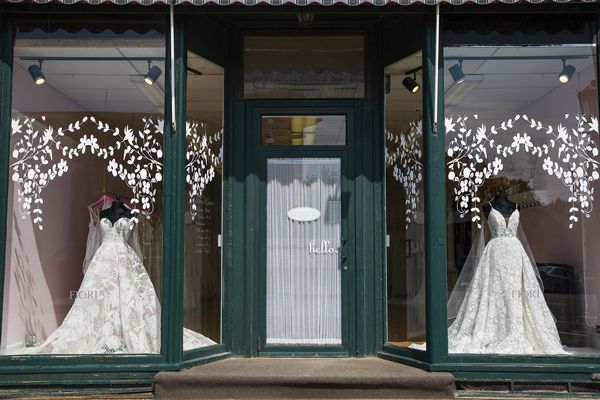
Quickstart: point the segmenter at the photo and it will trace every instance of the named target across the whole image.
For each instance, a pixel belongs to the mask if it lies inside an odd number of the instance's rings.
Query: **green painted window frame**
[[[439,81],[438,92],[438,118],[437,130],[433,131],[433,113],[435,58],[435,13],[428,17],[424,38],[423,55],[424,92],[423,101],[424,162],[425,176],[425,207],[428,211],[425,216],[426,254],[426,313],[427,351],[422,351],[385,345],[379,355],[385,358],[398,361],[432,371],[447,371],[452,373],[458,381],[505,382],[531,381],[540,382],[566,382],[570,386],[570,382],[598,384],[599,380],[593,380],[591,374],[600,372],[600,357],[557,356],[465,355],[448,353],[447,316],[447,281],[445,198],[445,167],[444,84],[444,72],[443,65],[438,66]],[[597,7],[594,12],[597,16],[597,38],[600,38],[600,16]],[[600,76],[600,52],[596,52],[597,75]],[[470,13],[489,13],[494,11],[478,11],[473,8],[468,8]],[[461,14],[458,10],[452,8],[449,14]],[[438,51],[443,52],[441,38]],[[441,26],[445,7],[442,7]],[[574,7],[574,12],[581,11],[579,7]]]
[[[185,19],[177,15],[175,22],[175,49],[170,49],[169,30],[165,35],[165,45],[167,60],[175,50],[176,96],[176,124],[172,124],[170,80],[166,80],[164,117],[165,121],[164,144],[164,229],[162,286],[161,343],[161,354],[77,355],[62,355],[0,356],[0,390],[26,384],[30,387],[37,385],[71,385],[85,389],[104,388],[109,391],[139,391],[140,387],[151,390],[154,373],[159,371],[174,370],[222,358],[228,355],[224,345],[220,344],[184,352],[182,347],[183,307],[183,224],[185,189],[185,177],[184,160],[186,116],[185,112],[187,47],[186,42]],[[6,243],[7,233],[8,180],[12,87],[12,70],[14,22],[12,13],[0,12],[0,243]],[[0,304],[3,298],[6,248],[3,244],[0,248]],[[65,14],[80,13],[84,7],[58,6],[52,10]],[[169,23],[167,8],[148,13],[163,15],[166,28]],[[140,14],[138,10],[128,9],[132,16]],[[171,68],[167,62],[165,75],[169,76]],[[174,125],[183,129],[173,130]],[[122,12],[123,8],[111,10]]]
[[[244,195],[243,169],[226,160],[224,166],[223,213],[228,216],[223,225],[223,344],[183,353],[181,331],[173,326],[182,326],[182,297],[175,295],[182,285],[181,249],[184,243],[176,235],[183,213],[183,174],[181,151],[185,143],[182,131],[172,134],[168,122],[165,134],[165,201],[170,229],[164,235],[173,246],[165,249],[161,355],[79,356],[0,356],[0,389],[22,385],[85,385],[89,387],[110,386],[115,387],[150,386],[155,372],[162,370],[175,370],[225,357],[231,353],[243,355],[253,345],[245,334],[248,321],[238,320],[248,309],[243,281],[249,277],[246,271],[234,271],[233,266],[244,251],[245,241],[232,235],[232,221],[242,219],[250,209],[232,206],[232,198]],[[426,296],[428,350],[424,352],[385,345],[385,278],[376,271],[369,278],[361,277],[360,287],[372,292],[369,304],[360,309],[361,323],[372,322],[372,337],[357,335],[357,352],[368,355],[372,348],[379,349],[379,356],[433,371],[450,371],[460,380],[518,380],[592,382],[589,374],[600,371],[600,358],[576,357],[529,357],[448,355],[447,348],[446,321],[446,275],[445,192],[439,188],[445,185],[444,141],[443,68],[439,66],[438,131],[432,132],[435,40],[435,17],[432,9],[426,11],[426,27],[423,39],[424,97],[425,199],[428,212],[426,216]],[[12,68],[12,21],[10,12],[18,10],[32,11],[28,6],[2,4],[0,11],[0,243],[6,243],[6,221],[9,135]],[[240,91],[235,86],[240,41],[236,42],[234,33],[227,67],[231,78],[226,80],[225,91],[230,98],[224,107],[226,130],[223,148],[226,154],[243,154],[246,142],[228,140],[228,129],[236,130],[243,121],[232,121],[232,115],[244,115],[244,104],[234,97]],[[185,18],[177,14],[176,21],[177,127],[185,126],[185,74],[186,52]],[[586,12],[600,15],[600,8],[593,4],[500,6],[512,13],[534,12],[541,16],[548,12]],[[382,207],[373,216],[365,212],[361,219],[373,225],[383,220],[384,193],[380,182],[363,192],[360,200],[370,199]],[[382,112],[373,112],[370,106],[382,108],[382,98],[378,98],[363,107],[363,128],[383,133]],[[374,98],[383,92],[383,66],[380,74],[372,71],[373,65],[368,62],[367,98]],[[89,12],[93,6],[36,6],[34,12]],[[441,6],[442,14],[487,13],[496,11],[466,5],[461,7]],[[384,174],[382,154],[371,158],[365,156],[357,162],[372,162],[370,173]],[[382,57],[377,51],[377,35],[369,31],[366,43],[368,57]],[[361,238],[361,246],[385,235],[384,225],[369,227],[375,238]],[[373,266],[383,265],[384,247],[373,245]],[[0,246],[0,299],[4,286],[4,246]],[[139,9],[117,6],[106,8],[106,12],[127,12],[140,14]],[[377,138],[365,148],[365,152],[383,147],[383,138]],[[170,88],[167,92],[166,122],[170,121]],[[167,18],[167,7],[156,6],[151,13],[161,13]],[[377,311],[368,319],[363,317],[367,310]],[[231,293],[244,294],[234,298]],[[599,51],[597,64],[600,68]]]

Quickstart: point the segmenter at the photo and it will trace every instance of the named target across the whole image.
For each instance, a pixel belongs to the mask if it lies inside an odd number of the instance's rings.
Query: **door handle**
[[[343,238],[340,238],[340,246],[339,250],[340,258],[340,264],[342,268],[343,272],[348,270],[346,250],[347,239]]]

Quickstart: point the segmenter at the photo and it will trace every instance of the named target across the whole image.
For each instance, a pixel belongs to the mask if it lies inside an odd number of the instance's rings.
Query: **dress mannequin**
[[[489,240],[486,241],[484,230],[479,232],[465,264],[449,298],[448,313],[452,323],[448,329],[448,353],[513,354],[568,354],[562,345],[555,320],[544,298],[541,278],[521,227],[518,205],[508,199],[505,190],[500,189],[492,200],[482,207],[486,217],[485,227],[489,232]]]
[[[504,190],[500,190],[494,197],[491,201],[483,205],[483,210],[485,214],[486,218],[489,217],[489,214],[492,209],[492,207],[501,213],[505,218],[509,218],[515,210],[517,208],[517,204],[509,200]]]
[[[105,210],[102,210],[99,215],[101,219],[105,218],[111,221],[112,224],[116,223],[120,218],[132,218],[133,214],[131,210],[125,205],[119,195],[116,200],[112,203],[110,207]]]

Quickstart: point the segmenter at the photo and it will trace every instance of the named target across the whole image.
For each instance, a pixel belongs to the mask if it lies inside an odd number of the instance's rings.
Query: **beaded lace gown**
[[[485,247],[477,263],[470,283],[455,320],[449,328],[449,352],[454,353],[536,354],[567,354],[561,343],[553,316],[547,305],[534,271],[535,267],[517,236],[520,214],[517,208],[507,220],[498,210],[492,208],[488,217],[488,223],[491,233],[491,239]]]
[[[139,256],[127,243],[135,221],[127,218],[118,219],[114,225],[107,218],[99,220],[102,241],[100,246],[89,263],[79,290],[73,305],[61,325],[39,346],[25,349],[22,354],[52,353],[59,354],[136,353],[158,353],[160,349],[160,304],[153,285]],[[215,344],[212,340],[196,332],[184,328],[184,350]]]

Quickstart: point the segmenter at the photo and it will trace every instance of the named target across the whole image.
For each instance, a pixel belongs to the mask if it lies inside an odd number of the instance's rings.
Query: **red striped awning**
[[[252,6],[253,5],[269,5],[273,6],[284,5],[293,5],[297,6],[318,5],[326,6],[333,5],[347,5],[351,6],[368,5],[380,6],[393,5],[426,5],[447,4],[455,5],[468,4],[476,4],[483,5],[497,3],[509,4],[526,3],[536,4],[545,3],[594,3],[600,0],[579,0],[575,1],[567,0],[5,0],[5,2],[46,4],[55,3],[70,4],[85,3],[94,5],[101,4],[111,4],[123,5],[130,4],[151,5],[155,4],[194,5],[219,5],[223,6],[234,5]]]

